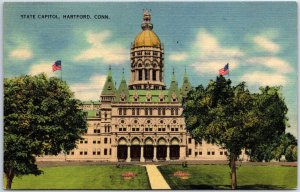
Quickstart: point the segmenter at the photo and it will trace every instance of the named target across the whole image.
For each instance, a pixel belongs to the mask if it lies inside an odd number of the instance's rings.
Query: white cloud
[[[26,60],[32,58],[32,53],[30,49],[28,48],[18,48],[13,50],[9,53],[9,57],[20,60]]]
[[[256,72],[248,73],[244,74],[240,79],[241,81],[245,81],[246,83],[250,85],[269,86],[273,86],[286,85],[287,83],[287,79],[284,75],[276,73],[269,73],[257,71]]]
[[[264,50],[271,53],[278,53],[280,50],[280,46],[268,38],[260,35],[253,37],[253,41],[256,42],[254,43]]]
[[[232,59],[234,58],[238,58],[244,55],[244,54],[240,49],[236,48],[230,48],[222,46],[220,44],[217,38],[213,35],[209,33],[208,33],[206,29],[200,29],[200,30],[197,35],[194,47],[198,50],[201,57],[224,58],[224,57]]]
[[[79,99],[83,101],[95,100],[99,100],[100,98],[100,94],[104,85],[106,79],[106,75],[95,75],[90,78],[88,83],[79,83],[70,85],[71,89],[75,94],[75,98]]]
[[[105,64],[114,64],[118,65],[121,64],[129,59],[129,55],[128,50],[124,48],[121,44],[112,42],[107,40],[111,37],[111,32],[109,31],[105,31],[100,33],[96,33],[88,32],[87,35],[87,41],[91,46],[91,47],[83,51],[77,56],[75,58],[76,61],[89,60],[93,60],[98,59],[102,60]]]
[[[174,61],[178,62],[186,60],[188,57],[187,53],[183,52],[184,53],[174,53],[169,55],[169,59],[170,61]]]
[[[278,57],[252,57],[247,60],[247,64],[248,63],[255,65],[263,65],[269,68],[274,70],[278,73],[288,73],[292,72],[293,69],[292,68],[289,64],[289,63]]]
[[[53,72],[52,69],[52,62],[48,62],[44,61],[46,62],[40,62],[42,63],[32,65],[28,73],[30,75],[36,75],[40,73],[44,73],[49,77],[60,77],[60,73],[59,71]]]
[[[207,73],[208,74],[218,74],[218,70],[225,66],[226,63],[229,63],[229,69],[231,70],[238,67],[240,58],[246,55],[240,49],[236,48],[229,48],[221,45],[216,37],[212,34],[208,33],[206,29],[200,29],[197,35],[196,40],[193,47],[194,47],[193,54],[196,60],[191,66],[198,72],[203,74]]]

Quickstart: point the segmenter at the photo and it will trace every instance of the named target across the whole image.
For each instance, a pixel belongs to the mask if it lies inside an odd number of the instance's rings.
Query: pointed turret
[[[187,97],[187,93],[191,90],[192,87],[187,74],[186,72],[186,68],[185,67],[185,71],[183,79],[183,83],[181,89],[181,94],[183,98],[186,98]]]
[[[110,96],[114,98],[116,95],[116,91],[114,81],[112,77],[111,67],[109,67],[109,71],[107,76],[106,81],[102,90],[101,95],[103,101],[103,97],[104,95],[107,99],[107,97]]]
[[[129,100],[129,93],[128,88],[124,75],[124,69],[123,67],[123,72],[122,79],[117,92],[116,100],[117,102],[121,101],[125,101],[128,102]]]
[[[169,99],[170,102],[174,102],[181,101],[180,90],[178,88],[178,84],[176,80],[174,69],[173,67],[173,71],[171,84],[170,86],[168,95]]]

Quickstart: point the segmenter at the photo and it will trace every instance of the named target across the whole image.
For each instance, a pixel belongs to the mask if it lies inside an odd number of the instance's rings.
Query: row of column
[[[141,153],[140,162],[145,162],[144,153],[144,147],[145,146],[141,145]],[[130,145],[128,145],[127,148],[127,157],[126,162],[130,162],[131,161],[130,152],[131,152],[130,149]],[[157,161],[157,147],[158,146],[154,145],[153,157],[153,161]],[[166,159],[167,161],[170,160],[170,147],[171,146],[167,145],[167,150]]]
[[[131,77],[132,77],[131,81],[133,82],[135,81],[139,81],[139,71],[138,69],[133,72],[132,73]],[[161,72],[162,74],[160,79],[160,71],[161,70],[154,70],[156,71],[155,76],[156,74],[156,80],[154,81],[158,81],[162,82],[163,80],[161,79],[163,76],[163,72]],[[149,75],[149,79],[147,80],[152,81],[153,81],[153,69],[148,69],[149,70],[148,75]],[[142,70],[142,80],[145,81],[146,81],[146,77],[145,79],[146,76],[145,73],[147,69],[143,69]]]

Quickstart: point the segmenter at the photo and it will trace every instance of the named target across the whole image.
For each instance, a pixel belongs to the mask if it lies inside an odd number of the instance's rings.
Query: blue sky
[[[291,126],[288,130],[295,135],[297,134],[297,41],[297,2],[191,2],[187,3],[177,2],[157,2],[77,3],[23,3],[4,3],[4,54],[4,77],[10,77],[25,74],[37,74],[43,71],[50,76],[60,76],[60,71],[53,73],[50,66],[57,60],[62,60],[62,71],[63,79],[68,82],[76,97],[82,100],[98,100],[108,69],[108,65],[112,66],[114,80],[119,84],[121,78],[122,68],[125,68],[125,78],[129,79],[130,62],[129,58],[130,44],[141,30],[140,25],[142,21],[143,8],[151,9],[154,30],[159,37],[165,48],[165,83],[169,86],[173,67],[180,87],[185,66],[193,86],[201,84],[206,85],[210,79],[214,79],[218,74],[218,69],[222,68],[228,62],[230,66],[230,78],[234,84],[245,81],[251,91],[256,92],[260,86],[271,86],[280,85],[289,109],[288,114]],[[61,17],[69,14],[83,15],[108,15],[110,19],[106,20],[98,20],[94,19],[86,20],[66,20]],[[61,19],[21,19],[21,14],[34,15],[46,15],[53,14],[58,15]]]

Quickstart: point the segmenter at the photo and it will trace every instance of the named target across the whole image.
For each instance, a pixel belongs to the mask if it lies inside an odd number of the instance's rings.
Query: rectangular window
[[[119,131],[122,131],[122,128],[119,128]]]
[[[83,155],[83,151],[80,151],[80,155]]]
[[[210,151],[207,151],[207,155],[210,155]]]
[[[152,75],[153,81],[156,81],[156,71],[154,70],[152,70]]]
[[[149,128],[149,131],[152,131],[152,128]]]
[[[93,155],[96,155],[96,151],[93,151]]]
[[[132,115],[135,115],[135,109],[132,109]]]
[[[126,128],[123,128],[123,131],[126,131]]]
[[[175,131],[178,131],[178,128],[175,128]]]
[[[97,155],[100,155],[101,153],[100,154],[101,150],[99,148],[97,151]]]
[[[174,109],[172,107],[171,111],[171,115],[174,115]]]
[[[139,131],[139,128],[136,128],[136,131]]]
[[[80,144],[81,144],[85,141],[82,140],[80,140]]]
[[[158,115],[161,115],[161,109],[159,107],[158,111]]]
[[[162,115],[165,115],[165,108],[163,108],[162,111]]]
[[[100,138],[98,141],[97,139],[97,144],[100,144],[101,142]]]
[[[171,131],[174,131],[174,128],[171,128]]]
[[[122,109],[118,109],[119,113],[119,115],[122,115]]]
[[[96,142],[97,141],[93,140],[93,144],[96,144]]]
[[[212,151],[212,155],[215,155],[215,153],[216,152]]]
[[[138,80],[142,80],[142,69],[139,69],[138,72],[138,78],[139,76]]]
[[[107,155],[107,149],[105,147],[104,151],[104,155]]]
[[[87,151],[84,151],[84,155],[87,155]]]
[[[161,131],[161,128],[158,128],[158,131]]]
[[[109,150],[109,155],[111,155],[111,147]]]
[[[193,154],[192,153],[192,149],[189,149],[189,155]]]
[[[137,109],[137,115],[140,115],[140,109]]]
[[[226,156],[228,154],[226,150],[224,153]]]
[[[175,111],[175,115],[178,116],[178,108],[176,108]]]
[[[195,152],[195,156],[198,156],[198,152]]]
[[[107,138],[104,138],[104,143],[107,144]]]
[[[223,151],[220,151],[220,155],[223,155]]]
[[[191,144],[192,142],[192,138],[188,138],[188,143]]]
[[[126,115],[126,108],[124,108],[123,111],[123,115]]]
[[[199,155],[202,155],[202,151],[201,152],[200,150]]]
[[[85,140],[84,143],[87,144],[88,142],[88,140]]]
[[[145,111],[145,115],[148,115],[148,109],[146,107]]]

